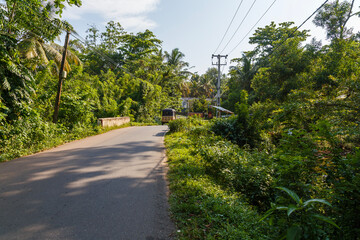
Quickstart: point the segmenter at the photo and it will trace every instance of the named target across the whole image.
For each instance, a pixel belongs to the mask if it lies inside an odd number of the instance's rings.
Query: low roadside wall
[[[204,118],[204,113],[194,112],[190,112],[189,111],[188,116],[194,116],[194,115],[198,116],[202,118]]]
[[[130,117],[115,117],[113,118],[99,118],[97,122],[98,126],[104,127],[108,127],[119,126],[130,122]]]

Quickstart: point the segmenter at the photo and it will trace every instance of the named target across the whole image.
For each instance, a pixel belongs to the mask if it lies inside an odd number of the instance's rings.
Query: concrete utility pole
[[[55,103],[53,118],[53,123],[57,123],[60,103],[61,94],[63,81],[66,76],[65,75],[64,69],[67,52],[67,50],[69,42],[70,31],[68,30],[66,35],[64,47],[61,64],[59,72],[59,76],[58,89],[56,98]]]
[[[216,106],[220,107],[221,103],[220,102],[221,88],[220,90],[221,82],[221,66],[227,65],[227,62],[226,62],[228,55],[219,55],[221,54],[215,55],[213,53],[212,58],[212,61],[213,61],[214,58],[217,58],[217,62],[213,62],[212,63],[212,65],[217,65],[218,67],[218,76],[217,89],[216,102]],[[217,117],[220,117],[220,112],[221,111],[217,110]],[[224,58],[225,58],[225,63],[221,63],[221,59]]]

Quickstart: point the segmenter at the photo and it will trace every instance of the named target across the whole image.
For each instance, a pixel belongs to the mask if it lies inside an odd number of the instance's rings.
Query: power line
[[[219,48],[223,41],[231,26],[241,6],[243,2],[243,0],[242,0],[238,6],[238,7],[228,27],[219,44],[214,52],[214,55],[215,53]]]
[[[314,11],[302,24],[298,27],[284,40],[277,46],[276,46],[268,56],[269,57],[281,46],[291,37],[295,34],[295,32],[299,30],[303,25],[317,13],[329,0],[326,0],[323,4]]]
[[[113,61],[113,59],[112,59],[108,56],[98,50],[94,47],[87,43],[87,41],[81,36],[77,33],[75,32],[71,32],[71,35],[78,40],[83,44],[90,48],[96,53],[102,57],[106,59],[112,64],[113,64],[116,68],[118,64]]]
[[[323,4],[314,11],[305,21],[290,34],[279,44],[262,60],[261,60],[255,64],[256,65],[252,68],[256,71],[258,70],[256,69],[260,64],[262,62],[269,58],[272,54],[274,54],[276,50],[284,44],[287,40],[293,36],[295,32],[299,30],[303,25],[317,13],[329,0],[326,0]]]
[[[127,73],[133,77],[135,77],[133,74],[126,69],[121,66],[105,53],[101,52],[92,46],[88,44],[86,40],[75,31],[71,31],[71,35],[78,40],[83,44],[90,48],[97,54],[103,58],[106,63],[106,61],[112,64],[115,68],[115,69],[118,68],[122,70]],[[56,28],[59,27],[55,25],[51,20],[49,16],[48,16],[45,18],[50,21],[49,24]],[[23,5],[31,12],[36,14],[34,10],[27,4]],[[27,31],[34,33],[33,31],[29,30]]]
[[[229,55],[240,45],[251,32],[257,25],[268,12],[270,10],[277,0],[274,0],[273,2],[264,13],[259,19],[252,27],[248,32],[241,40],[229,53]]]
[[[251,6],[244,17],[239,25],[232,36],[223,49],[220,54],[224,52],[224,51],[232,40],[242,25],[250,12],[255,4],[257,0],[254,0]]]
[[[125,68],[124,68],[121,66],[118,65],[120,64],[116,62],[110,57],[106,54],[98,50],[92,46],[88,44],[86,40],[81,36],[78,33],[74,32],[76,33],[71,33],[72,36],[78,40],[83,44],[92,49],[95,53],[104,58],[104,60],[112,64],[115,68],[115,69],[118,68],[122,70],[133,77],[135,77],[135,75],[130,72]]]

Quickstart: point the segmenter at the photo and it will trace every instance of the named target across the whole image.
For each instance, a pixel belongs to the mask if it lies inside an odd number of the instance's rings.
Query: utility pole
[[[64,69],[67,52],[68,44],[69,44],[70,30],[68,30],[66,34],[65,42],[64,47],[61,64],[59,72],[59,78],[57,94],[56,98],[55,103],[53,118],[53,123],[57,123],[58,119],[58,115],[59,111],[61,94],[63,81],[66,76],[66,72],[64,72]]]
[[[218,76],[217,89],[216,102],[216,106],[220,107],[221,103],[220,102],[221,88],[220,90],[221,82],[221,66],[227,65],[227,62],[226,62],[228,55],[219,55],[221,54],[215,55],[213,54],[212,56],[212,61],[213,61],[214,58],[217,58],[217,62],[213,62],[212,63],[212,65],[217,65],[218,67]],[[217,110],[217,117],[220,117],[220,112],[221,111]],[[224,58],[225,58],[225,63],[221,63],[221,59]]]

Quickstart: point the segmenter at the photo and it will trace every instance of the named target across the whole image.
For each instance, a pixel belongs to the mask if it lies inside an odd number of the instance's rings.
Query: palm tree
[[[201,88],[204,95],[208,98],[212,98],[214,96],[212,96],[216,89],[216,87],[214,86],[211,78],[207,78],[204,76],[202,76],[201,79]]]
[[[40,66],[44,66],[49,65],[50,61],[54,61],[55,73],[59,72],[61,62],[62,58],[63,47],[53,42],[47,43],[41,38],[32,33],[28,33],[20,42],[18,46],[18,49],[23,59],[28,60],[28,63],[33,70]],[[81,62],[79,58],[69,50],[67,52],[67,56],[65,61],[64,70],[68,72],[71,71],[70,63],[77,65],[81,65]]]
[[[193,97],[200,97],[201,95],[201,85],[200,80],[201,76],[196,73],[194,73],[191,78],[190,81],[190,96]]]
[[[236,78],[236,81],[235,86],[230,86],[230,88],[235,89],[243,89],[247,91],[249,93],[250,93],[254,90],[251,88],[251,81],[255,74],[251,61],[253,60],[248,56],[249,55],[243,54],[242,58],[234,60],[238,62],[237,66],[232,67],[230,68],[232,73],[231,75]],[[232,84],[231,82],[230,85]]]
[[[22,59],[25,60],[25,65],[34,70],[38,67],[48,65],[52,59],[55,63],[55,71],[58,70],[61,62],[63,48],[52,41],[60,35],[62,30],[70,27],[68,23],[57,18],[56,18],[58,10],[52,2],[38,1],[10,1],[10,0],[0,5],[0,28],[3,33],[7,33],[17,40],[18,50]],[[71,69],[69,63],[80,64],[80,60],[74,55],[69,50],[67,60],[65,63],[65,71],[70,71]]]
[[[190,75],[189,69],[192,67],[189,67],[189,63],[184,61],[185,55],[177,48],[174,49],[170,53],[166,51],[165,52],[165,58],[167,62],[167,63],[175,72],[175,73],[184,77],[186,77]]]
[[[186,81],[182,81],[180,84],[181,94],[182,92],[182,97],[189,97],[191,92],[190,86],[191,82]]]

